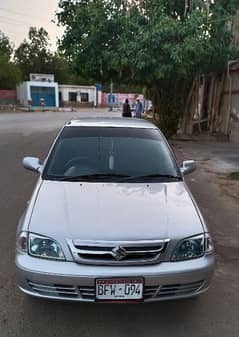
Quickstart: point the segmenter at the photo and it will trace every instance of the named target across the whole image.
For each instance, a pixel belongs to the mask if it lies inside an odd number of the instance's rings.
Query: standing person
[[[135,117],[137,118],[141,118],[143,111],[143,105],[139,98],[137,98],[135,109]]]
[[[131,110],[129,103],[129,101],[130,100],[126,99],[124,104],[123,105],[123,117],[132,117]]]

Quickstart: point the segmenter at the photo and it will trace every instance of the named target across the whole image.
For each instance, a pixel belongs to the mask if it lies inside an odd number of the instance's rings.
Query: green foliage
[[[10,42],[8,38],[9,37],[6,37],[4,33],[0,31],[0,55],[3,56],[5,56],[9,61],[13,51],[13,47]]]
[[[217,3],[217,7],[220,8],[221,12],[225,14],[226,16],[230,15],[234,15],[237,10],[238,10],[239,4],[239,0],[217,0],[216,3]]]
[[[49,59],[48,46],[48,33],[41,27],[38,31],[35,27],[31,27],[28,34],[29,42],[25,39],[21,44],[16,50],[14,55],[15,61],[21,69],[25,80],[29,80],[29,73],[45,73],[46,68],[48,64]]]
[[[28,38],[23,41],[20,46],[16,49],[14,57],[16,63],[20,68],[23,74],[25,80],[29,80],[29,73],[38,73],[55,74],[56,82],[63,83],[68,82],[69,76],[69,71],[68,66],[65,61],[58,53],[52,53],[49,48],[49,36],[47,32],[44,28],[40,28],[38,31],[35,27],[31,27],[29,31]]]
[[[81,76],[92,78],[98,81],[111,81],[145,87],[148,95],[153,101],[163,126],[167,129],[172,127],[172,132],[176,131],[177,121],[184,108],[185,100],[194,77],[198,74],[212,72],[222,72],[229,60],[237,57],[237,53],[231,48],[232,37],[227,24],[228,20],[238,7],[238,0],[216,0],[213,6],[210,1],[198,0],[144,0],[132,1],[110,0],[84,0],[72,1],[60,0],[60,10],[58,16],[59,23],[66,28],[60,47],[66,57],[72,64],[76,72]]]
[[[0,89],[16,89],[16,84],[20,82],[21,80],[21,72],[20,70],[14,63],[10,62],[6,56],[1,56],[0,54]]]
[[[19,68],[12,62],[11,61],[11,56],[13,51],[13,47],[8,38],[1,31],[0,33],[0,89],[14,89],[16,88],[16,84],[20,82],[21,80],[21,73]]]

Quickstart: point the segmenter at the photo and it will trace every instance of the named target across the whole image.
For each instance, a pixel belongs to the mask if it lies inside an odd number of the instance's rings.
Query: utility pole
[[[110,89],[110,103],[111,107],[110,105],[110,111],[113,111],[113,82],[111,78]]]

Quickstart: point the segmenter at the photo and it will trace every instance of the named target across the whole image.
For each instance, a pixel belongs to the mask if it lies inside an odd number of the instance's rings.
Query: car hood
[[[29,231],[58,239],[103,240],[120,241],[168,239],[175,239],[182,238],[203,232],[203,226],[193,202],[184,182],[156,183],[145,184],[141,183],[90,183],[68,182],[43,181],[37,196],[29,225]]]

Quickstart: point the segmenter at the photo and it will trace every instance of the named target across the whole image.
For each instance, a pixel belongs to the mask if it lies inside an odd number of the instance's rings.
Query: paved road
[[[0,337],[140,337],[222,337],[226,336],[239,337],[238,309],[239,305],[239,275],[238,262],[239,216],[238,203],[231,196],[222,194],[221,188],[217,183],[217,177],[206,172],[203,165],[199,165],[199,171],[190,177],[189,182],[193,192],[213,233],[216,242],[217,256],[217,268],[213,284],[209,292],[196,300],[171,301],[152,304],[134,305],[102,305],[53,302],[29,299],[19,292],[15,286],[14,250],[15,246],[15,232],[18,219],[21,214],[30,195],[36,179],[35,175],[22,169],[21,160],[24,155],[34,155],[44,158],[53,139],[62,122],[69,119],[66,114],[48,115],[41,115],[22,114],[18,116],[8,115],[0,115],[0,156],[1,160],[0,179],[0,278]],[[184,148],[184,144],[180,143],[175,147],[180,156],[191,155],[197,145],[193,144]],[[34,121],[38,123],[37,128]]]
[[[37,112],[33,113],[0,113],[0,133],[8,133],[14,131],[14,133],[23,133],[24,135],[28,135],[38,131],[50,131],[54,129],[58,129],[68,121],[84,117],[103,117],[105,116],[110,117],[119,116],[122,114],[119,112],[110,112],[106,109],[98,109],[94,109],[82,110],[78,112],[45,112],[41,113]]]

